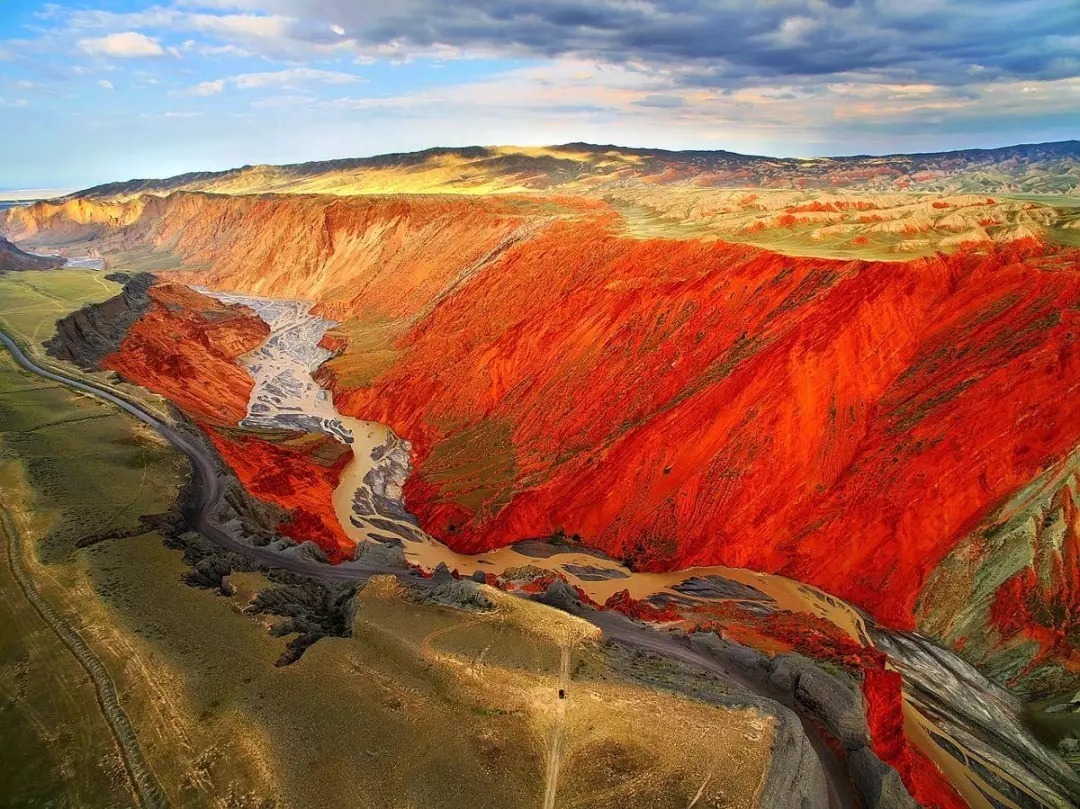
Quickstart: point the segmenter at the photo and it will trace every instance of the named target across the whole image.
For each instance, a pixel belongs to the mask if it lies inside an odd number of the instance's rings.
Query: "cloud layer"
[[[441,0],[398,0],[392,3],[357,0],[220,0],[209,4],[239,20],[257,11],[278,22],[268,46],[273,51],[296,51],[346,45],[370,57],[392,54],[405,58],[434,50],[548,58],[569,57],[615,64],[641,64],[675,71],[687,84],[721,86],[772,78],[805,79],[856,73],[949,84],[966,84],[974,71],[986,78],[1061,79],[1080,74],[1080,6],[1072,0],[835,0],[776,0],[751,4],[740,0],[547,0],[476,0],[466,3],[446,3]]]

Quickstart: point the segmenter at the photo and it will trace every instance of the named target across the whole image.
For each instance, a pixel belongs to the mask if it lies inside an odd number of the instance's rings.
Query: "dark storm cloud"
[[[786,0],[753,3],[731,0],[670,0],[664,3],[633,0],[556,0],[549,2],[498,0],[447,3],[442,0],[399,0],[395,3],[346,0],[280,0],[273,8],[298,20],[293,36],[323,43],[329,26],[338,25],[363,48],[395,48],[404,54],[437,45],[490,54],[545,57],[570,56],[616,63],[637,63],[670,69],[691,85],[723,85],[751,79],[817,77],[856,73],[958,85],[970,81],[974,71],[983,78],[1055,79],[1080,75],[1080,2],[1069,0]]]

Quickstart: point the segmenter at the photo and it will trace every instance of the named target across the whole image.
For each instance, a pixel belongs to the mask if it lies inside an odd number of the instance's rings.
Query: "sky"
[[[84,187],[95,183],[263,163],[287,163],[462,145],[536,145],[582,141],[646,147],[713,149],[784,156],[931,151],[1080,138],[1080,2],[1073,0],[478,0],[0,0],[0,189]]]

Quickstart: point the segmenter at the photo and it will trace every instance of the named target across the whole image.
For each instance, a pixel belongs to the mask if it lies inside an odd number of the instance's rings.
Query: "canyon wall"
[[[0,238],[0,272],[5,271],[44,270],[57,268],[63,264],[64,260],[54,256],[41,256],[28,253],[18,248],[6,239]]]
[[[360,318],[367,321],[405,316],[432,305],[479,264],[555,217],[584,215],[601,204],[566,200],[560,207],[518,199],[353,198],[245,196],[235,197],[181,193],[167,198],[142,197],[122,202],[75,200],[42,203],[6,211],[0,221],[3,230],[21,243],[36,246],[80,243],[107,256],[152,251],[162,261],[200,272],[175,275],[176,280],[193,280],[215,288],[240,290],[258,295],[318,300],[322,312],[334,319]]]
[[[236,425],[245,415],[253,383],[247,372],[237,364],[237,358],[261,344],[269,334],[269,327],[246,308],[225,306],[182,285],[154,285],[149,291],[150,304],[146,313],[128,329],[117,350],[103,359],[99,365],[162,395],[203,423],[228,426]]]
[[[5,231],[32,244],[89,239],[108,256],[156,254],[185,268],[174,278],[257,294],[317,299],[320,311],[344,323],[332,342],[343,351],[321,371],[342,412],[387,423],[415,447],[406,501],[425,527],[457,550],[473,551],[564,531],[646,570],[720,563],[782,573],[842,596],[893,628],[923,627],[1018,681],[1053,665],[1057,684],[1079,667],[1072,650],[1078,569],[1070,456],[1080,443],[1080,256],[1030,239],[899,263],[790,257],[723,242],[626,238],[615,213],[602,203],[552,199],[224,197],[186,193],[119,203],[41,204],[6,215]],[[151,334],[114,355],[129,376],[159,360],[143,349]],[[217,363],[200,367],[222,386],[222,401],[247,401],[229,390],[245,384]],[[1000,604],[1017,598],[1032,619],[1020,627]],[[203,416],[223,425],[236,415],[228,407]],[[153,350],[184,354],[186,340]],[[169,385],[143,370],[146,385]]]
[[[344,410],[385,421],[414,442],[417,458],[407,497],[424,524],[458,548],[479,551],[517,537],[566,531],[646,569],[718,563],[782,572],[843,596],[892,626],[913,627],[915,602],[930,570],[999,503],[1073,449],[1080,435],[1073,395],[1080,381],[1075,335],[1080,282],[1063,259],[1029,246],[896,265],[787,258],[747,248],[693,242],[631,241],[608,235],[601,224],[555,225],[507,256],[413,327],[397,346],[399,359],[370,385],[352,391],[343,379],[339,401]]]

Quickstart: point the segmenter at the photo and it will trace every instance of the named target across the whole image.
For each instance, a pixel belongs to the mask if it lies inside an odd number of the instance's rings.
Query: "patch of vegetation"
[[[85,305],[102,302],[120,293],[122,286],[103,271],[83,268],[63,268],[47,271],[0,272],[0,327],[40,364],[47,367],[57,362],[45,354],[43,343],[54,335],[58,320]],[[108,384],[152,411],[162,414],[168,405],[163,399],[138,386],[122,383],[110,372],[86,373],[66,364],[63,369],[72,376],[86,378],[99,384]]]
[[[409,323],[402,321],[350,319],[328,334],[328,338],[340,341],[342,345],[347,346],[346,350],[326,362],[319,370],[319,375],[337,379],[344,388],[352,389],[367,386],[392,366],[401,353],[395,347],[397,341],[407,332]]]
[[[510,500],[514,493],[511,485],[517,474],[517,469],[512,438],[513,425],[505,421],[489,419],[459,430],[448,429],[449,437],[435,445],[423,468],[423,475],[426,481],[438,487],[442,496],[459,504],[471,512],[489,511],[495,513]]]
[[[37,346],[52,335],[56,320],[85,304],[101,302],[119,293],[122,286],[106,279],[104,272],[90,269],[69,268],[56,270],[13,272],[0,272],[0,324],[26,345]]]

